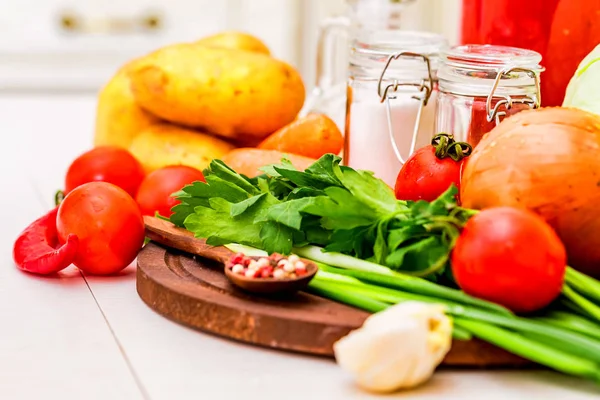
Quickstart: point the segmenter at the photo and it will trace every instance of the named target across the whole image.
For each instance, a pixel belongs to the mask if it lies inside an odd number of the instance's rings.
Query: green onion
[[[455,324],[467,330],[477,337],[485,341],[495,345],[515,354],[540,364],[571,375],[585,377],[600,382],[600,369],[598,365],[592,361],[566,353],[557,349],[557,346],[548,346],[529,339],[521,335],[484,323],[467,319],[459,318],[455,318]]]
[[[447,313],[457,318],[466,318],[483,322],[510,329],[525,334],[525,333],[545,337],[563,351],[589,359],[600,363],[600,341],[596,341],[589,337],[572,331],[538,321],[521,317],[509,318],[459,306],[460,307],[448,307]]]
[[[521,332],[534,334],[546,337],[566,352],[591,359],[600,362],[600,342],[572,331],[545,324],[541,322],[513,316],[507,317],[448,301],[411,293],[407,293],[392,289],[379,287],[364,283],[357,283],[344,277],[346,279],[328,280],[331,286],[335,285],[345,293],[352,293],[364,298],[369,298],[384,303],[395,304],[407,301],[416,301],[441,304],[445,306],[448,314],[457,317],[467,318],[500,326]],[[321,281],[318,276],[312,280]],[[336,275],[330,273],[326,276]]]
[[[356,294],[360,291],[347,290],[344,286],[315,277],[309,284],[308,288],[309,292],[349,305],[371,312],[380,312],[391,305],[374,299],[367,296]],[[452,333],[454,338],[458,340],[469,340],[473,337],[468,331],[455,325]]]
[[[342,275],[350,276],[369,283],[416,294],[421,294],[445,300],[449,300],[461,304],[470,305],[508,316],[514,315],[509,310],[499,305],[470,296],[459,290],[453,289],[430,282],[423,279],[405,276],[398,273],[386,274],[339,268],[334,268],[324,265],[319,265],[319,269]]]
[[[562,291],[563,295],[574,303],[578,306],[588,315],[593,318],[597,321],[600,321],[600,308],[591,301],[576,292],[567,285],[564,285]]]
[[[293,253],[305,258],[332,266],[343,268],[347,268],[364,271],[390,275],[394,272],[387,267],[374,263],[366,261],[350,256],[334,252],[324,252],[322,248],[315,246],[304,246],[306,247],[294,248]]]
[[[452,334],[454,339],[462,341],[466,341],[471,340],[473,336],[472,335],[469,331],[453,323],[453,329]]]
[[[552,311],[541,317],[532,318],[543,323],[560,327],[583,334],[595,339],[600,340],[600,325],[597,324],[581,316],[562,311]]]
[[[566,274],[565,278],[567,285],[584,296],[590,300],[594,301],[596,304],[600,304],[600,282],[592,278],[573,269],[574,268],[567,267]]]
[[[350,291],[341,290],[334,285],[328,283],[315,278],[310,281],[308,288],[310,292],[339,302],[354,306],[373,313],[381,311],[390,306],[385,303],[366,297],[364,297]]]

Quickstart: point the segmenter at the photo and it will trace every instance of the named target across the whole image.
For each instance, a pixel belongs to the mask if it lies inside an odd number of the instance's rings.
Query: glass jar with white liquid
[[[406,159],[418,148],[429,144],[435,133],[436,99],[437,95],[437,72],[440,52],[447,48],[447,42],[443,36],[431,33],[383,30],[385,31],[362,31],[352,43],[350,56],[346,114],[345,141],[342,163],[353,168],[371,171],[393,188],[398,173]]]

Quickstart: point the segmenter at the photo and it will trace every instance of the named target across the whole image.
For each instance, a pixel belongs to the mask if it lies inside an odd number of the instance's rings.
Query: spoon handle
[[[234,253],[228,249],[222,246],[214,246],[208,245],[204,239],[196,238],[193,233],[185,229],[177,227],[170,222],[151,216],[144,216],[144,221],[146,229],[146,236],[155,242],[180,250],[225,264]]]

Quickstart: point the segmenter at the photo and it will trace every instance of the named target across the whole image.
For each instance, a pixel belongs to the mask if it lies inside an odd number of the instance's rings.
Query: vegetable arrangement
[[[263,168],[264,175],[253,178],[238,174],[221,161],[215,159],[204,173],[206,182],[196,182],[183,188],[175,197],[182,203],[173,208],[172,222],[186,228],[213,245],[234,243],[264,250],[269,253],[295,254],[319,263],[319,271],[308,287],[314,293],[373,312],[407,301],[442,304],[446,314],[454,320],[454,338],[466,340],[477,337],[523,357],[563,372],[600,381],[600,282],[567,267],[565,249],[554,231],[538,215],[516,208],[491,208],[479,211],[459,207],[456,199],[457,189],[453,186],[432,202],[396,200],[392,189],[368,172],[340,166],[340,158],[328,153],[304,171],[299,171],[286,161]],[[529,313],[528,317],[517,316],[512,312]]]
[[[229,32],[192,43],[168,46],[123,66],[99,97],[96,148],[77,157],[66,174],[64,195],[57,196],[57,207],[25,229],[14,243],[13,256],[18,269],[44,275],[56,273],[72,264],[89,274],[113,274],[130,265],[145,240],[142,215],[159,215],[215,245],[227,245],[248,251],[261,250],[273,255],[255,263],[241,253],[227,268],[248,277],[271,279],[305,275],[305,266],[298,256],[317,262],[320,269],[308,287],[313,293],[375,313],[363,329],[339,342],[335,349],[341,366],[354,373],[363,386],[385,390],[413,386],[426,380],[449,349],[451,335],[458,340],[481,339],[550,368],[600,382],[600,283],[591,276],[600,277],[600,217],[595,209],[600,196],[600,117],[580,110],[559,108],[524,111],[506,118],[475,147],[439,133],[429,145],[417,151],[400,170],[394,190],[369,172],[341,166],[342,135],[331,119],[319,113],[296,117],[304,101],[304,86],[296,70],[271,57],[265,45],[251,36]],[[419,374],[401,380],[399,375],[368,375],[376,369],[359,355],[374,354],[371,363],[387,355],[378,344],[404,340],[421,345],[404,354],[417,358],[431,341],[415,339],[418,334],[435,341],[436,350]],[[415,326],[387,320],[409,315],[415,318]],[[387,336],[380,332],[385,325],[394,333]]]
[[[340,158],[330,154],[322,157],[303,172],[297,170],[287,161],[264,169],[268,174],[251,179],[237,173],[217,159],[204,172],[206,183],[198,182],[183,188],[176,198],[182,203],[173,208],[172,222],[208,239],[208,244],[217,245],[234,242],[288,255],[293,248],[309,244],[325,246],[327,251],[346,253],[418,276],[426,276],[431,280],[441,279],[447,271],[449,252],[471,212],[458,207],[455,198],[457,191],[454,186],[432,203],[423,201],[412,203],[397,201],[391,188],[368,172],[340,166]]]

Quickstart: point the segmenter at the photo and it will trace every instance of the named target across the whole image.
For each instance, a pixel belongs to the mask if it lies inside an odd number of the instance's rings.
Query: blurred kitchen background
[[[316,43],[319,25],[328,17],[348,14],[349,0],[145,0],[112,1],[98,0],[13,0],[0,2],[0,95],[11,93],[63,93],[67,92],[93,95],[111,76],[120,65],[133,58],[166,44],[183,41],[189,41],[224,30],[240,30],[258,36],[269,46],[274,56],[293,64],[301,71],[309,91],[314,80]],[[461,0],[363,0],[362,4],[388,3],[397,10],[394,16],[402,29],[425,30],[444,34],[452,44],[458,42]]]

